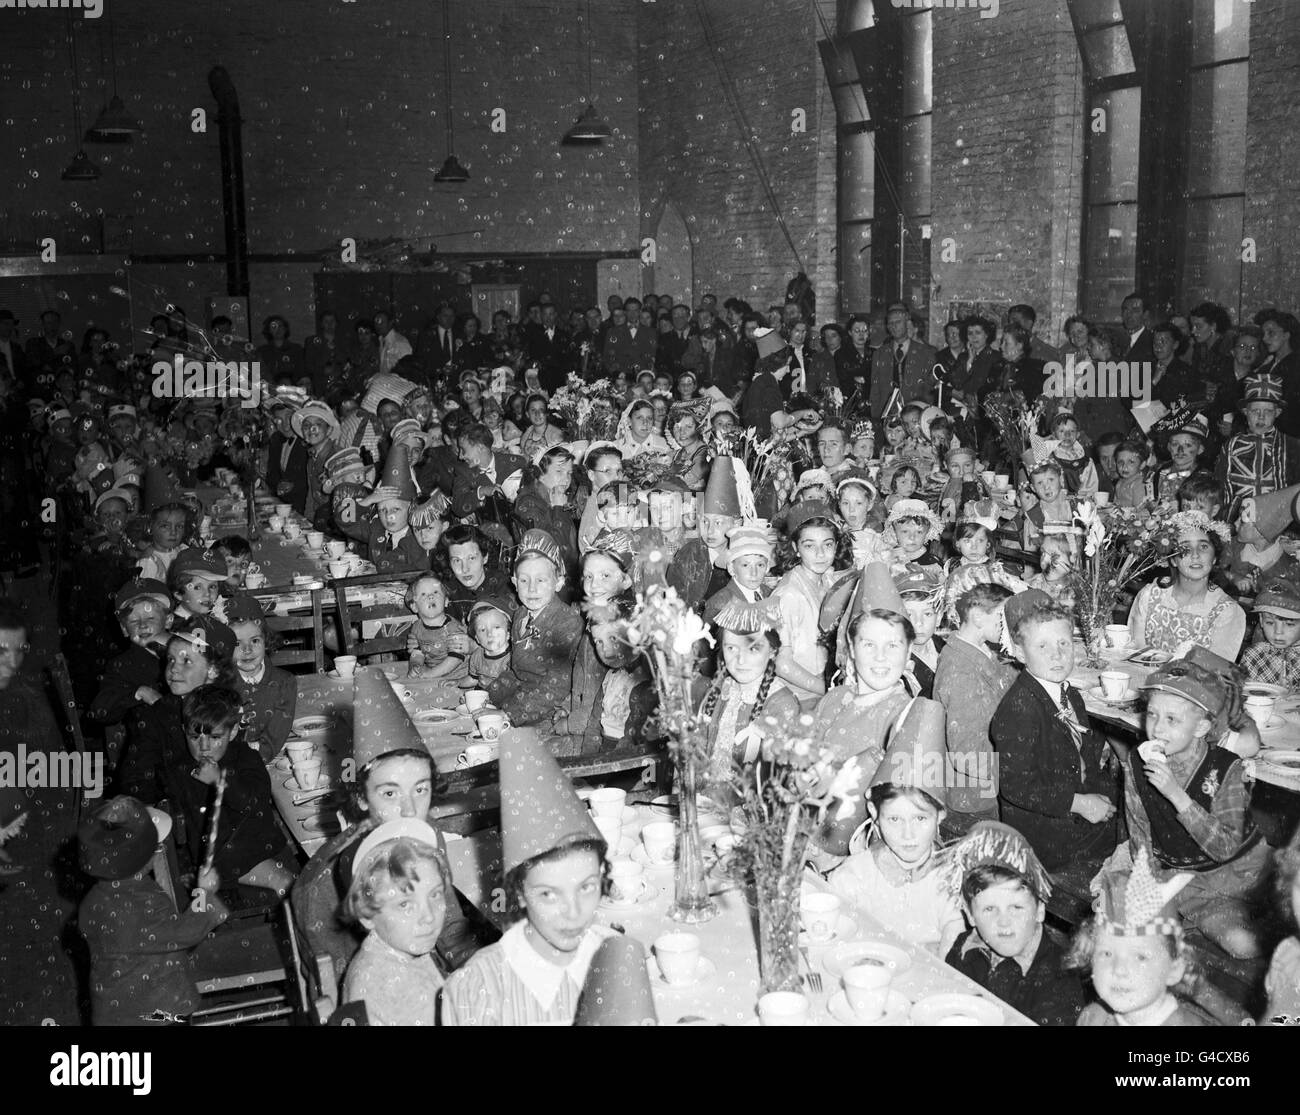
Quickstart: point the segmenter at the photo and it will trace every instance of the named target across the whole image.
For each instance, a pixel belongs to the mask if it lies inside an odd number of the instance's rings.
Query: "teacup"
[[[648,858],[655,864],[667,864],[673,861],[676,842],[676,825],[672,822],[653,822],[644,826],[641,831],[641,837]]]
[[[290,521],[285,523],[283,532],[288,539],[295,541],[301,537],[302,531],[300,525],[295,522]]]
[[[483,708],[475,716],[475,722],[479,732],[485,741],[494,741],[499,739],[501,732],[510,726],[510,720],[508,714],[499,710]]]
[[[631,859],[617,858],[611,860],[609,865],[610,895],[615,901],[628,903],[638,901],[645,889],[644,867]]]
[[[499,745],[495,743],[477,743],[468,745],[456,758],[456,768],[463,769],[496,760],[499,754]]]
[[[981,478],[987,487],[993,487],[996,481],[996,475],[994,471],[990,470],[986,470],[981,473]]]
[[[593,822],[605,842],[607,858],[612,858],[615,852],[620,847],[622,836],[622,823],[619,817],[593,817]]]
[[[862,1021],[874,1021],[883,1015],[888,998],[889,988],[894,971],[888,966],[863,964],[850,967],[844,972],[843,982],[847,999],[852,1010]]]
[[[357,665],[357,657],[350,655],[343,655],[334,657],[334,667],[340,678],[349,678],[353,676]]]
[[[337,579],[343,579],[349,576],[351,569],[350,563],[343,560],[332,560],[328,562],[328,569],[332,578]]]
[[[808,999],[799,992],[779,991],[763,995],[757,1002],[761,1026],[803,1026],[807,1024],[810,1007]]]
[[[244,583],[246,588],[253,589],[263,587],[266,583],[266,576],[261,573],[250,573],[245,574]]]
[[[996,474],[994,478],[994,489],[1000,491],[1004,491],[1010,487],[1010,474]]]
[[[268,529],[277,533],[283,530],[285,523],[284,517],[277,515],[271,515],[268,520]]]
[[[316,788],[320,780],[323,763],[321,759],[312,758],[296,762],[291,761],[293,776],[301,790],[311,790]]]
[[[609,787],[602,787],[592,792],[588,799],[588,803],[593,815],[600,816],[621,817],[626,800],[626,790]]]
[[[464,693],[463,698],[464,703],[468,711],[473,714],[486,706],[489,700],[489,695],[486,690],[478,689],[470,689]]]
[[[314,549],[322,549],[325,539],[324,533],[319,531],[310,531],[306,533],[306,539],[310,547]]]
[[[805,891],[800,898],[800,916],[809,939],[812,943],[819,944],[828,942],[835,936],[841,904],[840,898],[835,894],[813,891]]]
[[[1116,649],[1127,647],[1131,641],[1131,633],[1127,624],[1107,624],[1104,628],[1106,644]]]
[[[291,504],[287,503],[277,503],[275,506],[275,514],[286,519],[292,515],[293,509]]]
[[[1103,491],[1099,491],[1095,493],[1094,497],[1097,507],[1104,507],[1108,506],[1110,498],[1110,493]]]
[[[1116,701],[1122,699],[1129,687],[1129,676],[1121,671],[1105,671],[1100,674],[1100,681],[1104,696],[1108,700]]]
[[[289,739],[285,746],[285,751],[292,763],[306,760],[315,754],[316,746],[313,741],[300,739]]]
[[[347,545],[345,541],[336,539],[332,539],[325,543],[325,547],[329,555],[333,559],[341,559],[347,552]]]
[[[665,980],[670,984],[680,986],[695,982],[700,962],[701,950],[700,938],[696,934],[685,932],[671,932],[663,935],[656,939],[653,946],[656,960]]]
[[[1272,718],[1273,711],[1277,698],[1269,696],[1259,696],[1251,695],[1245,701],[1245,710],[1259,727],[1264,727]]]

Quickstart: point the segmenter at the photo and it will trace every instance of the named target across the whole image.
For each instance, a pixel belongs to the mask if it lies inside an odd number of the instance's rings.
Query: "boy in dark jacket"
[[[993,820],[976,823],[964,839],[952,849],[945,867],[945,881],[954,894],[960,893],[966,914],[973,927],[959,937],[947,955],[946,962],[1040,1025],[1073,1026],[1084,1006],[1083,985],[1077,973],[1065,970],[1066,944],[1043,924],[1051,883],[1030,846],[1018,832]]]
[[[156,702],[165,691],[162,674],[162,658],[165,653],[165,633],[170,622],[171,595],[161,581],[144,578],[134,578],[121,587],[114,600],[114,610],[123,632],[130,641],[128,649],[108,662],[98,691],[86,714],[91,721],[106,726],[122,723],[134,708]]]
[[[989,728],[999,757],[1001,819],[1024,835],[1057,884],[1075,893],[1087,894],[1090,880],[1116,845],[1116,787],[1109,771],[1102,767],[1104,740],[1090,728],[1081,695],[1067,683],[1074,666],[1073,623],[1070,613],[1051,602],[1041,590],[1030,590],[1010,599],[1005,606],[1007,632],[1024,669],[1000,703]]]

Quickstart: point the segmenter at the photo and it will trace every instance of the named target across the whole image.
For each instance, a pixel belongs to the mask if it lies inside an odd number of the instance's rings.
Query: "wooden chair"
[[[310,589],[311,610],[309,615],[283,615],[267,610],[267,629],[279,635],[287,633],[310,632],[311,645],[307,647],[290,646],[273,651],[270,656],[271,663],[278,666],[311,665],[316,673],[324,672],[324,628],[322,599],[326,590],[322,585]],[[286,585],[264,591],[275,593],[302,592],[302,586]],[[258,590],[258,597],[262,596],[264,590]],[[263,607],[267,608],[267,601],[262,601]]]
[[[353,616],[356,621],[411,618],[411,613],[403,606],[400,611],[395,607],[390,611],[384,610],[381,614],[361,615],[365,610],[347,599],[348,588],[401,583],[407,586],[425,574],[428,570],[414,570],[397,573],[380,573],[337,579],[332,583],[339,627],[341,653],[362,659],[378,655],[399,653],[405,651],[408,633],[404,630],[395,636],[380,636],[369,639],[355,639],[352,632]]]
[[[290,901],[286,899],[283,905],[283,913],[287,927],[292,969],[297,995],[295,1006],[298,1019],[306,1025],[322,1025],[328,1022],[338,1007],[339,987],[332,956],[313,953],[310,941],[297,924]]]
[[[71,678],[66,658],[60,651],[54,655],[49,668],[54,687],[66,718],[68,730],[78,762],[79,773],[87,771],[84,761],[86,748]],[[85,797],[86,785],[76,786],[75,811],[75,821],[79,823]]]
[[[295,1012],[287,990],[294,976],[286,969],[284,941],[286,934],[292,935],[282,916],[269,921],[252,924],[246,920],[233,920],[218,927],[195,949],[193,975],[203,1006],[190,1014],[190,1024],[196,1026],[221,1026],[260,1023],[291,1017]],[[276,909],[280,914],[287,902]]]

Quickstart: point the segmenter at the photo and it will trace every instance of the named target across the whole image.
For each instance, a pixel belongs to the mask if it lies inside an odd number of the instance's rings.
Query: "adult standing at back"
[[[603,348],[602,359],[607,374],[612,378],[622,371],[628,378],[629,382],[634,381],[639,371],[654,368],[657,343],[657,332],[652,328],[642,325],[640,320],[641,302],[635,298],[629,298],[624,302],[625,322],[611,326],[607,332]]]
[[[935,394],[934,368],[937,362],[937,351],[925,342],[908,338],[910,319],[907,310],[897,306],[890,309],[886,317],[887,341],[872,356],[868,390],[872,416],[878,420],[883,419],[888,411],[897,412],[906,403],[915,401],[932,402]]]

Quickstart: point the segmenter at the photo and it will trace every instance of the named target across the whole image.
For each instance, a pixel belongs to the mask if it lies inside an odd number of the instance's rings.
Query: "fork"
[[[799,950],[804,961],[807,972],[805,980],[810,990],[816,995],[820,995],[823,991],[823,982],[821,974],[812,968],[807,948],[801,946]]]

